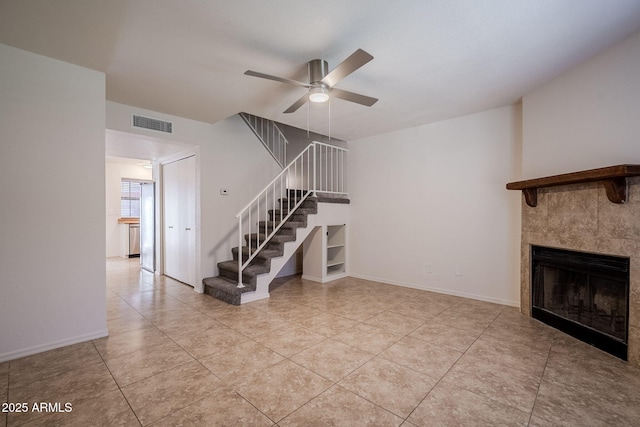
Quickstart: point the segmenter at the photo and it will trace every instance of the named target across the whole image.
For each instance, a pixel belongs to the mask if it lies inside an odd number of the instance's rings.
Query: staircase
[[[245,245],[240,249],[236,247],[232,249],[233,260],[218,263],[219,276],[203,279],[205,293],[233,305],[240,305],[242,301],[242,293],[255,292],[258,284],[258,276],[271,273],[273,258],[284,258],[286,250],[286,242],[292,242],[295,247],[294,252],[300,246],[294,244],[297,240],[299,228],[303,241],[309,233],[306,229],[308,224],[308,215],[316,214],[318,206],[317,197],[307,197],[256,255],[242,272],[242,282],[245,287],[238,287],[238,271],[240,252],[242,252],[242,261],[246,262],[250,255],[250,247],[256,247],[259,241],[264,241],[266,235],[277,226],[278,221],[289,214],[287,206],[293,201],[286,199],[281,199],[284,209],[268,210],[269,221],[258,221],[258,233],[244,234]],[[290,190],[290,195],[295,199],[295,195],[300,191]]]
[[[326,207],[334,203],[318,203],[319,201],[348,202],[347,198],[335,198],[346,196],[345,181],[346,149],[317,142],[313,142],[301,153],[244,208],[235,216],[238,220],[238,246],[232,249],[232,260],[217,263],[219,272],[218,276],[203,279],[204,293],[234,305],[269,297],[269,284],[316,226],[337,221],[344,224],[344,218],[337,219],[333,209]]]

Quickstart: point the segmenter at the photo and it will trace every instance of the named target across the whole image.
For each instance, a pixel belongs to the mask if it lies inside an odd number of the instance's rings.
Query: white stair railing
[[[238,288],[244,287],[242,279],[243,271],[291,216],[310,194],[324,193],[336,195],[346,195],[346,161],[347,149],[318,142],[313,142],[303,151],[285,168],[250,202],[236,215],[238,222]],[[246,248],[243,244],[245,237],[244,232],[246,232]],[[260,234],[260,228],[265,232]]]
[[[287,164],[286,157],[288,141],[275,122],[257,116],[242,112],[240,115],[261,142],[280,166],[282,169]]]

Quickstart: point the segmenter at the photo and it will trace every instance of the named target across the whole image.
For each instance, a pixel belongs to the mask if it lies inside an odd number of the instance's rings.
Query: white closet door
[[[165,234],[165,274],[194,287],[195,283],[195,157],[190,157],[185,159],[164,165],[163,170],[163,195]]]
[[[182,182],[180,200],[180,218],[181,232],[180,247],[181,271],[182,281],[192,286],[195,286],[195,246],[196,242],[195,211],[195,157],[191,157],[182,160],[181,171]]]
[[[163,174],[164,238],[164,254],[165,274],[171,277],[178,279],[180,270],[179,243],[179,205],[176,201],[179,196],[179,162],[163,165]]]

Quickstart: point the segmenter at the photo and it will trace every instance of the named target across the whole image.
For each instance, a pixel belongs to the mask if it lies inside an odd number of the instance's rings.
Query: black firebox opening
[[[627,360],[629,293],[629,259],[627,258],[533,246],[532,251],[532,316],[545,323],[622,359]]]

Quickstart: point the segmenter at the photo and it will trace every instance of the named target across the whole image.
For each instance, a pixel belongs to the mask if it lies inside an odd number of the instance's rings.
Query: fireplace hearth
[[[532,316],[560,330],[622,359],[627,361],[628,339],[629,286],[629,258],[573,251],[537,246],[533,246],[531,256]]]

